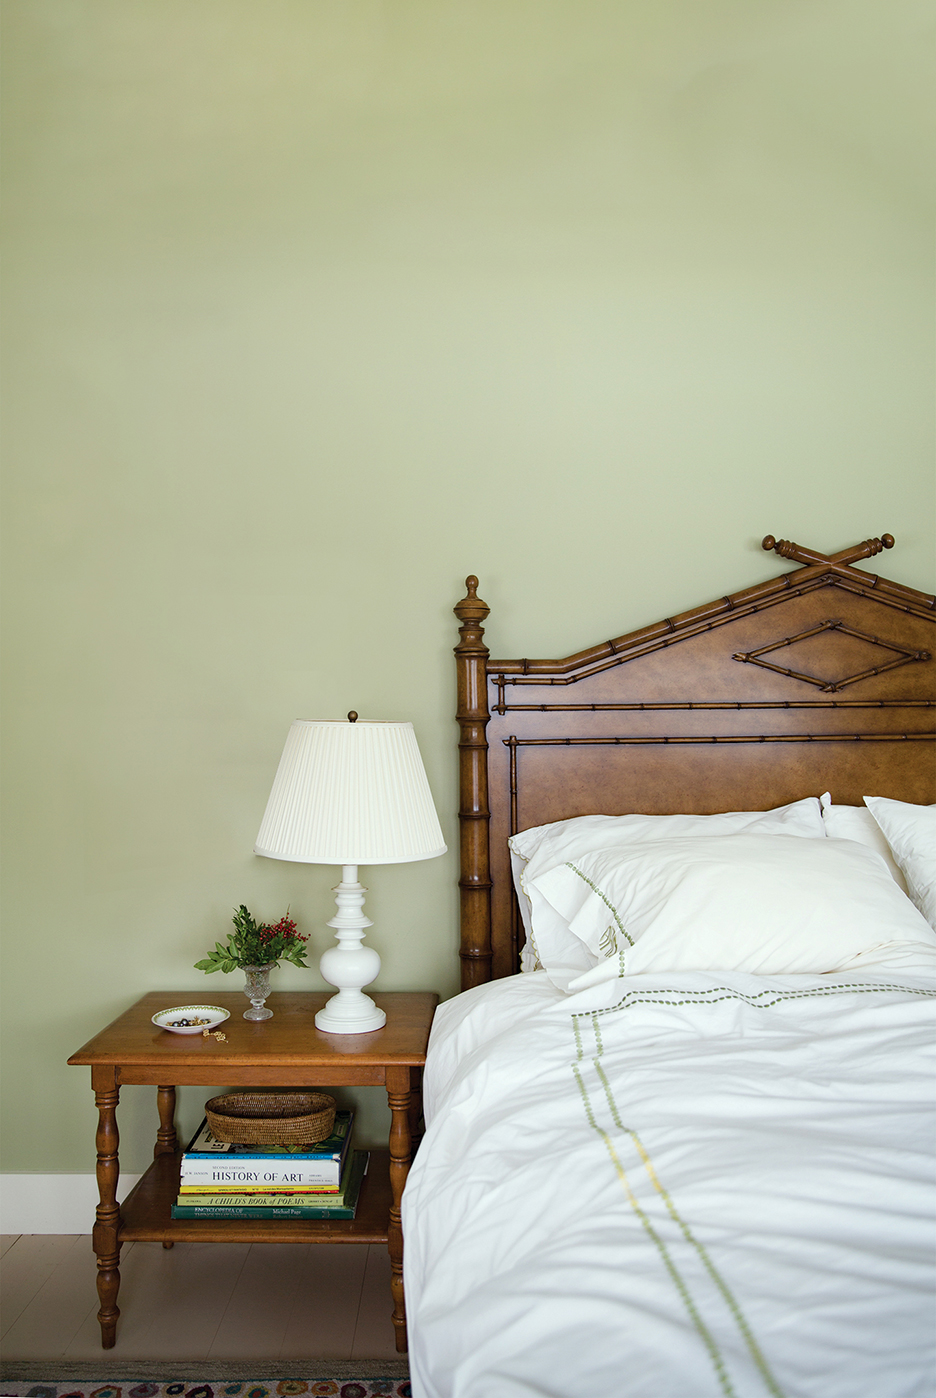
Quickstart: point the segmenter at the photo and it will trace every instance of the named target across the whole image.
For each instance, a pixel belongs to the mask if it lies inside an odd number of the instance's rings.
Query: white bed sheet
[[[631,977],[565,996],[540,972],[490,984],[445,1003],[437,1012],[426,1075],[427,1131],[404,1193],[405,1279],[413,1398],[779,1398],[932,1398],[936,1368],[934,1349],[934,982],[922,976],[883,974],[880,968],[850,975],[770,977],[693,973]]]

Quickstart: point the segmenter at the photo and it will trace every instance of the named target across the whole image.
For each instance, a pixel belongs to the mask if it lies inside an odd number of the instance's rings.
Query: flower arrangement
[[[227,945],[216,942],[214,950],[205,958],[194,964],[195,968],[209,973],[219,970],[226,972],[249,967],[271,967],[284,960],[303,968],[307,967],[304,944],[309,939],[296,931],[296,922],[285,915],[277,924],[258,924],[245,906],[241,905],[233,916],[234,932],[228,934]]]

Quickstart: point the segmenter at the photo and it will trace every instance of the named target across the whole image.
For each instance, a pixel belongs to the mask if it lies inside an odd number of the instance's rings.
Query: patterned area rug
[[[140,1381],[90,1383],[21,1383],[10,1385],[3,1383],[0,1398],[379,1398],[411,1398],[410,1380],[397,1377],[374,1377],[358,1379],[312,1379],[292,1378],[240,1381],[201,1382],[183,1381],[164,1383]]]
[[[108,1362],[13,1360],[0,1362],[0,1398],[412,1398],[406,1356],[373,1360],[313,1359],[299,1362],[262,1360],[251,1363],[212,1360],[164,1361],[115,1359]]]

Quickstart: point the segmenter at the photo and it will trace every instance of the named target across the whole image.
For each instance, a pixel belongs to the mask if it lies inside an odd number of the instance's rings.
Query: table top
[[[439,998],[435,992],[369,992],[376,1003],[388,1013],[384,1028],[364,1034],[328,1034],[315,1027],[314,1017],[334,992],[272,992],[267,1001],[274,1017],[258,1023],[243,1019],[246,1002],[243,991],[215,991],[213,986],[201,996],[191,991],[150,991],[68,1059],[70,1065],[159,1065],[165,1074],[161,1081],[173,1082],[171,1066],[196,1068],[255,1065],[266,1068],[296,1066],[324,1068],[350,1059],[358,1065],[421,1066],[424,1062],[432,1017]],[[152,1015],[163,1009],[197,1003],[217,1005],[230,1011],[230,1018],[217,1027],[226,1035],[226,1042],[200,1035],[181,1035],[158,1029],[151,1021]],[[223,1071],[213,1081],[225,1081]]]

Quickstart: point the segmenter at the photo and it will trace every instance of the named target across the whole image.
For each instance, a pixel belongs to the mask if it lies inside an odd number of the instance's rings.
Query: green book
[[[355,1217],[362,1181],[369,1163],[369,1151],[354,1151],[337,1195],[315,1196],[315,1202],[305,1202],[292,1195],[261,1196],[249,1194],[196,1196],[199,1202],[195,1203],[192,1195],[180,1195],[171,1208],[171,1217],[175,1219],[218,1219],[347,1220]],[[284,1199],[280,1205],[273,1201],[278,1198]],[[216,1198],[218,1203],[205,1202]]]

